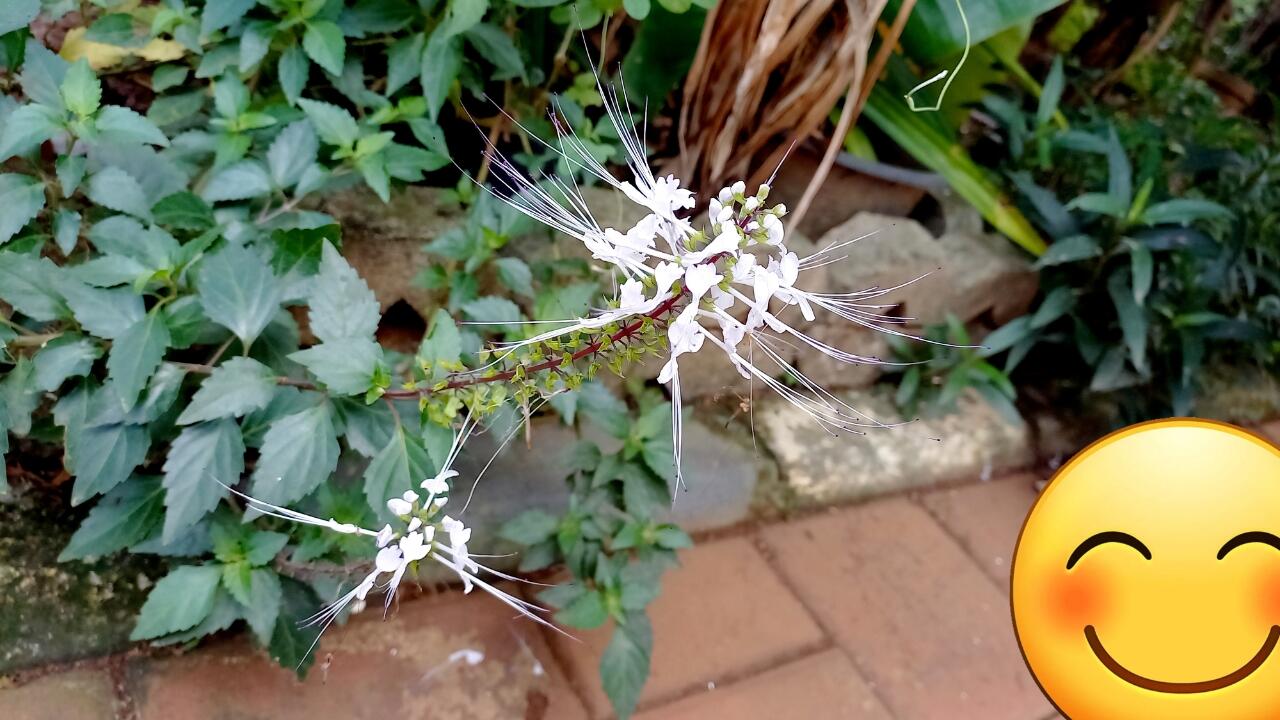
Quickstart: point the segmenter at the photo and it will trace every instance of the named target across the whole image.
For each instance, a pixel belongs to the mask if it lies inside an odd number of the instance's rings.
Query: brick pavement
[[[653,674],[639,705],[642,720],[795,718],[1040,720],[1055,716],[1021,664],[1008,619],[1005,578],[1017,529],[1034,496],[1032,475],[1019,476],[835,509],[706,541],[682,555],[682,567],[666,576],[662,596],[651,609],[656,639]],[[403,603],[387,622],[364,617],[328,635],[323,649],[333,660],[301,684],[238,638],[215,641],[182,656],[118,659],[116,673],[87,666],[0,692],[0,717],[16,720],[127,718],[176,720],[285,718],[600,719],[611,717],[596,674],[604,633],[581,633],[574,642],[532,626],[481,593],[447,594]],[[444,664],[449,653],[464,648],[481,649],[486,659],[477,665]]]

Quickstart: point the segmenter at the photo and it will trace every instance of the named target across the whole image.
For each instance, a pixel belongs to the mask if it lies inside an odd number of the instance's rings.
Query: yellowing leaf
[[[152,62],[163,62],[181,59],[186,53],[185,49],[174,41],[154,39],[140,48],[127,48],[89,41],[84,38],[87,28],[72,28],[67,33],[60,54],[65,59],[72,62],[85,57],[93,69],[98,70],[118,65],[131,57],[135,57]]]

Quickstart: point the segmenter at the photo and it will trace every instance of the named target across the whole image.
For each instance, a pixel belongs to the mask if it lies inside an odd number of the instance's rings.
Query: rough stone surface
[[[754,422],[778,462],[782,477],[800,505],[815,505],[860,498],[906,488],[927,486],[974,477],[989,477],[1030,464],[1034,457],[1026,424],[1012,424],[975,395],[966,395],[958,402],[956,413],[922,419],[896,428],[868,428],[865,436],[823,433],[808,415],[781,399],[771,397],[758,404]],[[850,406],[887,425],[902,421],[891,399],[892,389],[878,386],[867,391],[849,391],[838,396]]]
[[[563,681],[540,636],[529,622],[514,620],[510,609],[483,593],[464,596],[452,592],[444,597],[405,602],[383,623],[374,611],[345,627],[329,629],[316,664],[305,681],[298,681],[292,672],[277,665],[242,640],[222,641],[185,657],[131,661],[126,683],[142,720],[227,720],[345,718],[371,719],[412,718],[451,720],[505,720],[512,718],[556,720],[586,718],[582,706]],[[483,652],[483,660],[472,666],[464,660],[449,661],[450,655],[463,649]]]
[[[821,235],[862,210],[900,217],[908,215],[924,195],[924,191],[918,188],[885,181],[836,164],[830,170],[798,229],[814,237]],[[782,165],[772,186],[769,202],[785,202],[791,209],[796,207],[813,177],[822,155],[802,148],[797,148]]]
[[[848,258],[828,266],[830,293],[862,292],[874,288],[895,289],[867,302],[890,307],[880,312],[887,312],[894,306],[901,306],[894,314],[911,319],[911,325],[924,325],[941,319],[950,305],[949,293],[940,271],[947,260],[941,246],[926,229],[914,220],[863,212],[830,230],[816,242],[819,248],[858,239],[839,251]]]
[[[940,317],[932,318],[932,322],[943,321],[947,311],[966,321],[989,313],[993,324],[1001,325],[1025,313],[1038,292],[1038,275],[1016,247],[1002,236],[982,233],[949,232],[936,240],[945,257],[940,276],[947,288],[948,304]]]
[[[1280,416],[1280,379],[1260,369],[1213,367],[1202,374],[1202,387],[1198,396],[1195,411],[1196,415],[1244,425],[1255,424]]]
[[[788,584],[837,641],[895,716],[903,718],[981,718],[985,720],[1023,720],[1047,716],[1051,711],[1021,659],[1010,621],[1007,598],[922,508],[904,499],[892,499],[768,528],[763,536]]]
[[[697,546],[681,555],[682,567],[664,576],[662,592],[649,610],[655,639],[650,678],[640,699],[642,708],[683,694],[695,688],[705,688],[708,682],[722,683],[818,647],[823,641],[822,632],[746,539],[737,538]],[[580,642],[553,634],[548,636],[574,684],[582,694],[594,719],[610,717],[611,707],[599,684],[598,661],[609,639],[611,626],[599,630],[575,632]]]
[[[79,562],[58,563],[57,557],[80,522],[83,512],[66,510],[67,500],[57,494],[28,492],[0,505],[0,589],[0,661],[0,673],[27,667],[106,654],[126,646],[134,618],[146,595],[144,587],[163,574],[162,565],[144,556],[115,556],[89,563]]]
[[[979,565],[1004,591],[1008,588],[1013,554],[1023,522],[1037,496],[1035,486],[1039,476],[1023,473],[992,481],[933,491],[919,498],[920,503],[956,538]]]
[[[827,650],[730,685],[719,685],[698,691],[686,698],[637,715],[637,720],[704,720],[714,718],[738,720],[777,720],[781,718],[822,718],[832,720],[888,720],[892,718],[844,654],[837,650]]]
[[[17,687],[7,688],[0,685],[0,717],[9,720],[112,720],[116,719],[115,700],[110,679],[104,671],[77,670],[43,677]]]

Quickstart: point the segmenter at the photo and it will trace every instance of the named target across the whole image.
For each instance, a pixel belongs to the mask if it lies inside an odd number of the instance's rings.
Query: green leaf
[[[413,118],[408,121],[411,131],[416,139],[429,151],[447,160],[450,156],[445,137],[443,131],[438,124],[425,118]]]
[[[388,67],[386,95],[392,95],[421,74],[422,67],[422,57],[425,40],[425,36],[419,32],[401,38],[392,44],[387,51]]]
[[[107,290],[91,287],[69,277],[58,278],[56,287],[65,299],[76,320],[86,330],[97,337],[114,340],[144,317],[145,313],[142,297],[130,288],[124,288]]]
[[[224,419],[193,425],[184,429],[172,443],[163,467],[166,511],[163,535],[164,543],[170,543],[180,537],[186,529],[198,522],[215,509],[228,492],[223,485],[235,485],[243,471],[245,449],[239,428],[233,419]]]
[[[555,614],[556,621],[561,624],[580,629],[591,629],[599,627],[607,621],[609,616],[602,596],[599,591],[588,591],[578,596],[563,609]]]
[[[528,510],[505,523],[499,531],[501,537],[526,546],[537,544],[553,537],[559,523],[559,519],[541,510]]]
[[[346,148],[351,148],[359,137],[359,129],[354,118],[345,109],[328,103],[305,99],[301,99],[297,102],[310,120],[321,140],[328,144]]]
[[[249,603],[244,606],[244,616],[259,643],[264,646],[270,645],[273,637],[280,612],[283,598],[283,592],[279,576],[272,570],[265,568],[256,568],[251,571],[249,589]]]
[[[0,252],[0,299],[8,303],[24,315],[38,321],[52,321],[64,315],[65,309],[61,298],[52,288],[55,279],[59,274],[59,269],[46,257],[37,258],[13,252]]]
[[[101,356],[102,349],[90,339],[73,335],[65,335],[47,343],[34,358],[35,370],[35,386],[41,390],[52,392],[58,389],[68,378],[82,376],[88,373],[96,359]]]
[[[4,119],[4,126],[0,134],[0,160],[7,159],[15,155],[26,155],[59,132],[62,127],[62,121],[57,110],[41,105],[25,105],[16,109]]]
[[[92,201],[107,208],[149,220],[151,203],[147,199],[146,195],[138,181],[129,172],[117,167],[107,167],[91,176],[87,193]]]
[[[448,0],[448,4],[443,21],[436,32],[441,32],[446,39],[464,32],[472,28],[479,23],[489,8],[489,0]]]
[[[215,591],[215,598],[212,609],[206,617],[189,630],[177,633],[173,633],[152,641],[153,646],[165,646],[191,642],[226,629],[243,616],[242,607],[228,592],[220,588]],[[131,552],[139,551],[131,547]]]
[[[163,517],[163,490],[157,478],[136,476],[119,485],[95,505],[58,557],[59,562],[105,556],[145,540],[159,525]]]
[[[108,375],[126,409],[133,406],[139,394],[159,365],[170,342],[170,335],[161,313],[154,310],[129,327],[113,342],[107,362]]]
[[[466,39],[476,52],[495,66],[495,71],[491,77],[495,80],[505,80],[526,77],[526,70],[522,56],[511,37],[496,26],[488,23],[480,23],[465,32]]]
[[[462,42],[460,38],[447,35],[443,24],[434,30],[427,40],[422,57],[420,78],[427,105],[428,115],[433,122],[438,118],[440,110],[448,97],[452,87],[460,72],[462,63]]]
[[[204,92],[197,90],[188,92],[158,97],[153,101],[147,112],[147,119],[156,125],[161,127],[175,125],[192,117],[203,110],[207,98]]]
[[[198,566],[182,566],[175,569],[157,583],[150,593],[141,611],[136,625],[129,638],[134,641],[150,639],[192,628],[210,613],[221,575],[220,568],[212,565]]]
[[[579,410],[601,429],[617,438],[626,438],[630,430],[630,419],[625,404],[600,382],[592,381],[583,384],[579,392]]]
[[[253,496],[262,501],[279,505],[288,505],[304,497],[326,480],[336,467],[339,451],[332,421],[332,412],[327,401],[306,410],[283,417],[273,422],[265,434],[260,451],[259,460],[253,474]]]
[[[369,505],[380,517],[387,518],[386,501],[393,497],[399,497],[408,490],[415,489],[422,480],[435,474],[435,466],[419,439],[406,433],[403,426],[397,426],[389,442],[371,461],[364,475],[364,494]]]
[[[305,171],[315,163],[319,148],[319,142],[310,122],[298,121],[289,125],[276,137],[267,153],[267,160],[271,178],[278,188],[288,188],[297,184]]]
[[[1057,55],[1054,59],[1049,73],[1044,82],[1037,107],[1036,120],[1037,126],[1045,126],[1050,122],[1057,110],[1065,85],[1062,55]]]
[[[257,361],[246,357],[238,357],[227,360],[220,365],[203,381],[187,407],[177,419],[177,423],[182,425],[228,417],[238,417],[266,407],[272,399],[276,385],[275,376],[271,369]]]
[[[88,232],[89,240],[98,250],[107,255],[119,255],[135,260],[144,268],[153,271],[172,269],[175,257],[180,253],[178,241],[168,232],[156,227],[146,228],[135,219],[121,215],[109,217],[94,224]]]
[[[269,653],[272,659],[283,667],[295,670],[303,678],[314,661],[314,653],[310,652],[316,646],[322,627],[315,625],[303,627],[302,622],[316,611],[318,603],[308,586],[291,578],[281,578],[282,602],[269,647]]]
[[[246,347],[250,346],[278,311],[281,300],[282,287],[266,262],[254,251],[244,246],[228,244],[220,251],[206,258],[201,264],[197,285],[200,304],[210,319],[232,331]]]
[[[91,116],[98,111],[101,101],[101,85],[90,66],[87,59],[82,58],[70,66],[60,86],[60,94],[67,109],[83,118]]]
[[[1234,213],[1223,205],[1212,201],[1200,199],[1174,199],[1152,205],[1145,210],[1141,217],[1142,223],[1148,225],[1171,224],[1185,224],[1204,219],[1223,219],[1232,217]]]
[[[303,47],[308,57],[332,75],[342,75],[345,58],[346,43],[341,29],[335,22],[324,20],[308,21],[303,38]]]
[[[675,550],[688,548],[694,546],[691,538],[683,531],[677,527],[668,525],[659,528],[656,534],[656,544],[666,549]]]
[[[1133,294],[1135,303],[1140,306],[1144,304],[1153,282],[1154,270],[1154,260],[1151,250],[1141,243],[1129,241],[1127,245],[1130,253]]]
[[[211,35],[214,31],[231,26],[239,22],[252,7],[256,4],[258,0],[218,0],[220,1],[206,3],[201,14],[201,26],[200,35],[205,36]]]
[[[332,392],[344,395],[365,394],[372,387],[375,371],[383,365],[383,355],[381,347],[375,341],[365,338],[350,338],[339,342],[324,343],[290,354],[289,358],[303,365],[313,374]]]
[[[124,481],[145,458],[151,442],[146,426],[117,423],[90,427],[68,427],[66,435],[67,469],[75,478],[72,494],[72,504],[77,505],[96,495],[107,492]]]
[[[34,102],[61,112],[65,107],[61,96],[60,87],[69,66],[67,62],[34,39],[28,39],[25,47],[24,62],[20,79],[24,94]]]
[[[40,397],[35,385],[34,366],[30,359],[24,356],[18,356],[16,365],[0,381],[0,404],[4,409],[6,429],[18,437],[25,437],[32,429],[31,415],[39,403]],[[4,438],[7,444],[7,433]]]
[[[644,20],[649,14],[651,7],[650,0],[623,0],[623,6],[627,14],[637,20]]]
[[[1118,317],[1130,359],[1135,369],[1142,373],[1146,371],[1147,322],[1145,313],[1136,302],[1126,273],[1117,270],[1108,278],[1107,287]]]
[[[84,37],[87,41],[120,47],[133,48],[140,47],[146,43],[147,38],[135,28],[133,17],[125,13],[110,13],[100,17],[90,25]]]
[[[82,219],[80,214],[73,210],[64,209],[58,211],[54,217],[54,235],[55,243],[64,255],[70,255],[78,243]]]
[[[1129,205],[1119,196],[1108,193],[1085,193],[1069,201],[1065,207],[1069,210],[1078,209],[1093,213],[1105,215],[1115,218],[1124,218],[1127,214]]]
[[[909,57],[922,64],[934,64],[959,55],[966,45],[966,33],[955,0],[921,0],[914,7],[901,39]],[[1048,10],[1060,4],[1065,0],[989,0],[981,3],[966,2],[963,6],[969,25],[969,41],[975,45],[1007,29],[1031,20]],[[882,16],[887,19],[895,17],[903,0],[890,0]]]
[[[453,319],[445,309],[439,308],[432,317],[429,332],[424,336],[417,353],[417,357],[428,363],[434,368],[459,362],[461,354],[461,336]]]
[[[1055,241],[1037,261],[1033,266],[1037,269],[1044,267],[1069,263],[1100,256],[1103,252],[1097,241],[1086,235],[1076,235]]]
[[[166,196],[153,206],[151,212],[156,223],[177,229],[199,232],[214,228],[216,224],[212,209],[204,200],[187,191],[181,191]]]
[[[500,282],[506,287],[519,294],[528,297],[533,297],[534,293],[532,285],[532,274],[527,264],[522,259],[511,257],[504,257],[494,261]]]
[[[246,159],[225,167],[215,172],[201,192],[201,197],[208,202],[231,201],[251,199],[269,194],[272,188],[271,178],[263,164],[259,160]]]
[[[151,89],[157,94],[181,85],[189,76],[190,68],[185,65],[175,63],[157,66],[154,70],[151,79]]]
[[[1108,187],[1107,196],[1111,197],[1116,203],[1125,209],[1117,217],[1124,217],[1133,201],[1132,180],[1132,168],[1114,126],[1108,128],[1109,132],[1107,148],[1108,174]]]
[[[269,532],[255,532],[249,538],[246,556],[248,563],[254,567],[260,567],[269,564],[289,542],[289,536],[283,533]]]
[[[46,201],[44,186],[38,179],[24,175],[6,173],[0,175],[0,246],[7,242],[32,220],[36,218],[45,205]]]
[[[309,71],[309,61],[303,50],[296,44],[290,46],[282,53],[278,62],[278,77],[282,90],[290,104],[296,104],[299,100],[303,89],[308,79]]]
[[[41,8],[40,0],[8,0],[0,9],[0,34],[4,34],[26,27],[35,19]]]
[[[119,144],[147,144],[168,147],[169,141],[165,134],[149,120],[131,109],[119,106],[109,106],[102,109],[94,122],[101,140]]]
[[[373,293],[355,271],[330,243],[323,246],[320,268],[310,302],[309,319],[312,332],[321,342],[334,342],[352,338],[370,338],[376,331],[380,317],[380,307]]]
[[[641,691],[649,675],[652,647],[652,628],[647,617],[642,613],[627,613],[625,624],[616,626],[611,641],[604,651],[600,663],[600,672],[603,688],[619,718],[628,718],[633,713]]]
[[[274,23],[259,21],[247,23],[240,37],[238,68],[242,73],[253,73],[257,71],[261,62],[269,52],[277,29]]]
[[[486,330],[500,330],[515,332],[517,327],[514,323],[518,322],[522,317],[519,307],[509,299],[492,296],[480,298],[467,303],[460,308],[464,315],[470,320],[483,325]]]
[[[85,173],[86,157],[81,155],[59,157],[56,162],[56,173],[63,196],[69,198],[73,195],[83,179]]]
[[[1054,289],[1048,294],[1032,316],[1029,323],[1029,329],[1036,330],[1046,327],[1051,323],[1064,316],[1075,306],[1076,300],[1074,292],[1070,287],[1061,286]]]

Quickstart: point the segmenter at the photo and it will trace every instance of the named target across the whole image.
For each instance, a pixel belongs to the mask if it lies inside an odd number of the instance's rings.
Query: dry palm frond
[[[859,96],[866,71],[867,52],[886,0],[735,0],[719,3],[708,15],[697,54],[686,81],[680,123],[680,157],[675,160],[677,173],[698,188],[719,188],[729,178],[748,178],[752,185],[768,178],[789,148],[818,129],[843,95]]]

